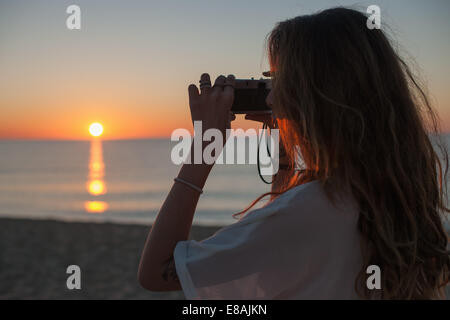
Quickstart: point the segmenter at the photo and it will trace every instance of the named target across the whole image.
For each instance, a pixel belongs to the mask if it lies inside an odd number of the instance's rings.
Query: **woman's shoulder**
[[[314,180],[309,182],[296,186],[285,192],[275,199],[278,203],[286,205],[300,202],[308,202],[313,198],[322,197],[324,191],[320,181],[318,180]]]
[[[264,207],[255,210],[248,213],[242,220],[248,220],[248,222],[254,222],[271,217],[271,222],[280,219],[289,222],[295,223],[312,224],[322,223],[354,224],[358,217],[358,206],[354,199],[350,193],[342,192],[332,194],[333,198],[331,199],[325,190],[320,180],[315,180],[310,182],[299,185],[285,192]]]
[[[289,207],[296,207],[301,206],[305,208],[325,209],[328,211],[338,210],[336,211],[358,211],[358,206],[352,194],[343,187],[338,189],[335,186],[333,190],[326,191],[323,183],[318,180],[313,180],[313,181],[297,186],[284,193],[277,199],[282,206]]]

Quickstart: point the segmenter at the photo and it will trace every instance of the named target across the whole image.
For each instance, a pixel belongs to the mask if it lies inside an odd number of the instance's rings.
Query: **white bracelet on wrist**
[[[197,186],[187,181],[186,181],[183,179],[177,177],[175,178],[174,179],[175,182],[179,182],[184,184],[199,192],[201,195],[203,192],[203,190]]]

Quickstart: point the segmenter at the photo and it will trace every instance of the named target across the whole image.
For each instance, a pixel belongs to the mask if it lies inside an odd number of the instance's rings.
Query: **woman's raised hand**
[[[234,75],[228,75],[228,77],[221,75],[216,79],[214,85],[211,87],[210,77],[208,73],[201,74],[200,83],[200,93],[196,85],[192,84],[188,86],[190,108],[192,121],[202,121],[202,132],[212,128],[219,129],[225,138],[226,136],[226,129],[230,127],[230,122],[236,118],[230,110],[234,99],[234,91],[235,79]]]

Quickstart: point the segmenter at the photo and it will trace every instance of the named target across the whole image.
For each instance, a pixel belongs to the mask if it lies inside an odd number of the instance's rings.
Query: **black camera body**
[[[252,79],[235,79],[234,100],[231,110],[234,114],[270,114],[272,111],[270,107],[266,104],[266,98],[272,87],[271,79],[265,79],[261,78],[258,80]]]

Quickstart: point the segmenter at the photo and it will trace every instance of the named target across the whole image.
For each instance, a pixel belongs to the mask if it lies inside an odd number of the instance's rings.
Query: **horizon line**
[[[170,140],[172,136],[150,136],[146,137],[136,137],[114,138],[95,138],[91,137],[83,138],[62,138],[40,137],[35,138],[27,137],[0,137],[0,142],[7,141],[56,141],[54,142],[61,141],[70,141],[77,142],[97,140],[106,141],[125,141],[148,140],[166,140],[166,139]],[[448,131],[443,131],[438,134],[442,135],[450,135],[450,130]]]

